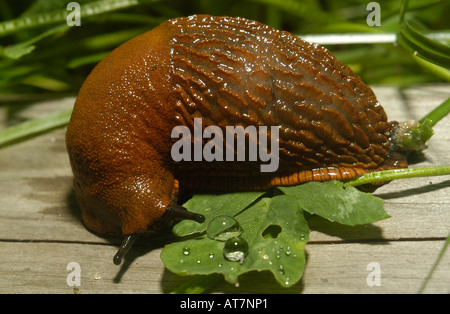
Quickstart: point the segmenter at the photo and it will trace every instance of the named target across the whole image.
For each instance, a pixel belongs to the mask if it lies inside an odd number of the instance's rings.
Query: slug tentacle
[[[163,215],[170,217],[171,217],[177,220],[191,220],[195,221],[199,223],[204,223],[205,219],[204,215],[191,212],[190,212],[185,208],[181,206],[177,205],[169,205],[166,210],[165,214]]]
[[[122,242],[118,251],[115,255],[113,259],[114,264],[116,265],[120,265],[123,258],[136,241],[141,235],[142,234],[133,234],[131,235],[125,236]]]

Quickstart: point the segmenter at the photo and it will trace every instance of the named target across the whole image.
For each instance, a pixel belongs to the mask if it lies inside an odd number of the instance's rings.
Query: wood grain
[[[162,248],[142,243],[135,247],[120,268],[111,262],[119,241],[100,237],[87,231],[82,224],[72,189],[72,176],[64,141],[65,128],[0,149],[0,257],[0,293],[74,293],[74,289],[65,282],[71,270],[65,269],[70,262],[77,262],[81,268],[81,285],[78,291],[82,293],[169,293],[189,278],[175,276],[165,269],[159,257]],[[311,232],[310,241],[306,247],[307,265],[301,282],[287,290],[278,286],[269,273],[252,273],[242,276],[239,287],[223,283],[209,292],[245,293],[416,293],[439,254],[450,231],[450,177],[431,177],[427,178],[396,180],[378,189],[374,194],[384,199],[386,211],[393,217],[367,226],[348,227],[329,223],[316,217],[310,221]],[[450,85],[425,85],[402,90],[392,87],[375,87],[374,91],[391,120],[419,119],[449,96]],[[446,117],[435,126],[435,134],[422,154],[412,155],[412,167],[419,167],[449,164],[450,117]],[[38,117],[69,108],[73,105],[74,98],[64,98],[25,106],[7,105],[0,107],[0,128],[31,118]],[[425,290],[426,293],[450,293],[450,252],[446,252]],[[381,273],[381,286],[368,287],[366,280],[370,272],[366,266],[373,261],[379,264]]]

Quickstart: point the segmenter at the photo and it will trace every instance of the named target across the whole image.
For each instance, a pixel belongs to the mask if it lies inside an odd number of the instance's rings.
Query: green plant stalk
[[[403,23],[404,19],[407,9],[409,2],[409,0],[402,0],[400,10],[400,23]]]
[[[375,172],[368,173],[356,179],[346,182],[346,185],[357,186],[366,184],[371,183],[388,181],[396,179],[400,179],[418,177],[438,176],[443,175],[450,175],[450,166],[433,166],[435,167],[412,168],[403,169],[387,170]]]
[[[450,82],[450,69],[445,68],[435,64],[413,55],[413,59],[423,68],[435,75],[445,80]]]
[[[437,122],[447,115],[450,111],[450,98],[444,101],[444,102],[434,109],[420,120],[419,122],[422,123],[427,119],[431,121],[431,126],[435,125]]]
[[[433,40],[424,35],[419,31],[405,17],[409,0],[402,0],[400,12],[400,29],[397,38],[398,44],[408,51],[412,52],[414,55],[445,68],[450,68],[450,47],[435,40]]]
[[[418,56],[428,61],[446,68],[450,67],[450,57],[449,50],[448,46],[443,45],[436,41],[432,40],[413,29],[413,28],[409,23],[405,21],[401,26],[400,31],[397,37],[397,40],[400,46]]]

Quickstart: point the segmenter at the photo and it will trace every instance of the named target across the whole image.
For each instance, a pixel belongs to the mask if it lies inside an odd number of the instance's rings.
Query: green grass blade
[[[66,22],[67,16],[70,11],[64,9],[55,11],[41,13],[37,14],[29,15],[0,23],[0,36],[4,36],[20,30],[57,23]],[[84,4],[80,6],[80,12],[82,19],[99,15],[104,13],[139,5],[139,0],[102,0]],[[152,0],[157,1],[159,0]]]
[[[403,23],[408,6],[409,2],[409,0],[402,0],[401,6],[400,9],[400,24]]]
[[[423,292],[425,289],[435,270],[439,264],[447,249],[450,243],[450,232],[446,239],[444,245],[439,254],[433,265],[423,282],[418,292],[419,294],[423,293]]]
[[[24,42],[8,46],[3,50],[3,54],[7,57],[13,59],[18,59],[34,50],[35,47],[34,44],[39,41],[47,37],[67,30],[69,26],[65,24],[60,24]]]
[[[430,62],[446,68],[450,68],[450,47],[428,37],[422,34],[412,22],[406,19],[406,13],[409,0],[403,0],[402,2],[400,14],[400,29],[397,38],[399,45],[408,51],[412,52],[416,56]]]
[[[414,56],[413,57],[413,58],[420,66],[436,76],[441,78],[449,82],[450,82],[450,70],[438,65],[427,61],[421,58]]]
[[[39,135],[57,128],[62,127],[68,124],[72,112],[72,108],[68,110],[62,111],[52,115],[42,118],[30,120],[10,127],[1,131],[0,132],[0,147],[6,146],[19,141],[27,139],[30,137]]]
[[[446,46],[423,35],[416,30],[406,21],[402,26],[399,33],[397,38],[400,45],[405,49],[411,52],[415,55],[435,64],[448,68],[450,68],[450,47]]]

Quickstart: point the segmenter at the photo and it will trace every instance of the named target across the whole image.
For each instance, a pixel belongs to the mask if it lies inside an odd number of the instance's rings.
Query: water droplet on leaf
[[[238,261],[242,264],[245,258],[248,253],[249,247],[247,242],[245,239],[238,237],[232,237],[225,242],[224,249],[224,257],[230,261]]]
[[[207,236],[211,239],[221,241],[226,241],[233,237],[237,237],[241,235],[243,231],[237,220],[230,216],[225,215],[221,215],[212,219],[208,225],[207,230]]]
[[[285,252],[286,256],[292,255],[291,254],[292,252],[290,247],[288,247]]]

